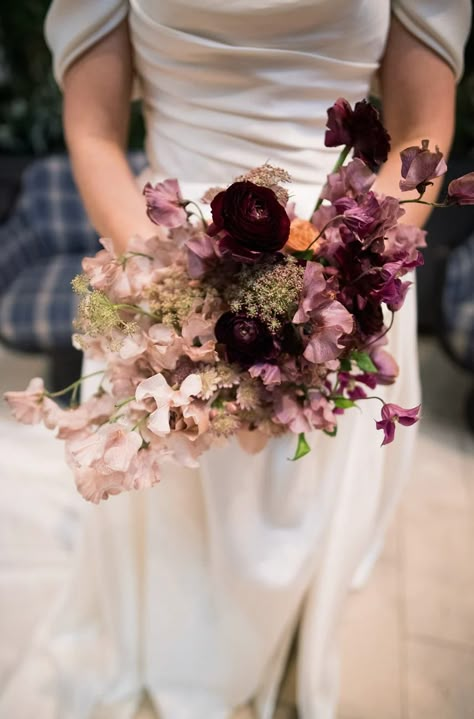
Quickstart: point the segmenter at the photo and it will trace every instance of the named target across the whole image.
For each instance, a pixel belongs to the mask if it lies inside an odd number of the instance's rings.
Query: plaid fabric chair
[[[451,355],[459,364],[474,374],[474,234],[471,234],[465,242],[457,246],[450,254],[446,263],[442,285],[443,290],[441,295],[442,309],[442,338],[446,347]]]
[[[68,156],[53,156],[32,163],[24,173],[18,203],[9,218],[0,228],[0,339],[13,348],[33,352],[53,352],[71,347],[72,320],[75,314],[76,301],[70,286],[72,278],[81,271],[82,257],[95,253],[99,248],[98,237],[87,218],[73,178]],[[146,164],[144,153],[129,154],[130,165],[137,175]]]

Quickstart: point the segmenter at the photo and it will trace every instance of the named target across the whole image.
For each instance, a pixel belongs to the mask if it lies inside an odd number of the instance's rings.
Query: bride
[[[297,705],[300,719],[334,718],[337,690],[336,637],[341,608],[356,571],[368,571],[409,471],[414,432],[399,432],[395,443],[382,451],[374,425],[376,410],[368,401],[362,411],[342,417],[337,438],[312,437],[313,452],[295,464],[286,461],[292,451],[292,439],[272,440],[260,454],[248,455],[235,444],[205,454],[199,470],[167,467],[160,485],[146,492],[119,496],[87,511],[71,580],[43,632],[0,699],[0,714],[18,719],[132,719],[146,688],[161,719],[230,719],[239,707],[252,706],[253,717],[272,718],[277,689],[295,627],[299,625]],[[46,20],[46,35],[53,53],[55,73],[64,93],[64,126],[76,180],[91,219],[101,236],[111,237],[118,252],[123,251],[131,234],[154,235],[157,229],[147,221],[141,190],[146,178],[135,181],[124,158],[131,94],[142,97],[147,130],[148,178],[179,177],[186,196],[199,197],[203,188],[224,183],[266,161],[289,170],[293,178],[292,191],[300,214],[308,215],[339,150],[324,148],[326,110],[341,95],[353,103],[367,95],[375,79],[383,101],[384,121],[392,137],[392,151],[376,182],[376,191],[397,195],[400,172],[399,151],[427,137],[446,153],[453,133],[455,80],[461,73],[463,44],[469,27],[470,2],[429,0],[242,0],[219,2],[215,0],[54,0]],[[389,341],[400,367],[399,382],[386,390],[386,401],[412,407],[418,403],[415,294],[412,290],[390,333]],[[404,221],[422,226],[428,207],[410,204]]]

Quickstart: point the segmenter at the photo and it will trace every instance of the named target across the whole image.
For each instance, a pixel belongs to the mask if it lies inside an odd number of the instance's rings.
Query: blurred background
[[[417,280],[421,372],[424,400],[414,473],[372,578],[364,588],[351,596],[342,632],[343,660],[341,719],[470,719],[474,713],[474,207],[434,212],[428,226],[428,247]],[[32,375],[44,376],[51,390],[61,388],[79,376],[81,355],[70,347],[70,329],[75,307],[68,285],[79,269],[82,257],[95,251],[97,238],[78,202],[65,153],[61,122],[61,96],[51,74],[51,59],[43,39],[42,26],[49,0],[20,0],[0,6],[0,391],[24,388]],[[0,522],[0,691],[17,664],[37,622],[46,611],[67,573],[81,507],[64,472],[61,450],[42,428],[14,426],[3,401],[0,405],[0,504],[5,521]],[[448,179],[474,170],[474,37],[471,33],[465,56],[465,73],[458,90],[456,135],[449,164]],[[137,173],[145,163],[141,151],[144,130],[138,103],[133,108],[130,136],[130,161]],[[25,511],[11,504],[9,489],[13,481],[25,497]],[[290,673],[283,691],[290,703],[294,690]],[[39,567],[31,558],[31,545],[44,560]],[[31,505],[37,506],[37,524],[31,523]]]

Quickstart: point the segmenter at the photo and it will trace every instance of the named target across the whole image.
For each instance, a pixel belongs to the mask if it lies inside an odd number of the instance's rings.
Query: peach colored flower
[[[104,449],[104,453],[100,465],[101,471],[105,473],[122,472],[127,472],[132,461],[136,456],[142,444],[142,438],[138,432],[126,429],[117,424],[110,424],[105,426],[106,439]]]
[[[38,424],[43,418],[43,402],[45,395],[45,391],[43,379],[36,377],[31,380],[26,390],[22,391],[8,391],[4,396],[15,418],[19,421],[25,424]]]
[[[173,328],[163,324],[156,324],[149,328],[147,335],[149,341],[148,350],[148,356],[152,367],[156,370],[168,369],[169,370],[175,369],[178,360],[183,353],[183,340],[176,332]]]
[[[97,504],[102,500],[106,500],[109,496],[118,494],[131,488],[128,484],[129,480],[125,474],[118,472],[107,474],[108,475],[101,474],[94,468],[85,466],[74,468],[74,475],[78,491],[86,500]]]
[[[313,242],[319,233],[319,230],[310,222],[304,219],[296,218],[291,221],[289,238],[285,246],[285,250],[302,251],[307,249],[309,245]],[[311,248],[313,251],[317,250],[318,243],[314,243]]]

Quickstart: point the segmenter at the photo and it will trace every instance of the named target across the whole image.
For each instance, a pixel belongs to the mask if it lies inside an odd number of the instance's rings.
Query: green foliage
[[[297,447],[294,455],[291,461],[295,461],[301,458],[307,454],[311,451],[311,449],[307,441],[304,433],[299,433],[298,438]]]
[[[50,152],[65,150],[62,128],[62,103],[61,94],[52,75],[51,56],[45,42],[43,32],[44,19],[51,0],[17,0],[17,2],[0,2],[0,152],[5,153],[41,155]],[[134,102],[130,133],[131,147],[142,147],[144,134],[143,125],[139,105]]]

